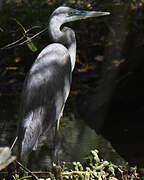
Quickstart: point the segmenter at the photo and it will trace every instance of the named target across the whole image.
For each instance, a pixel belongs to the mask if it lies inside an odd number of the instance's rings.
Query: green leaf
[[[28,36],[27,38],[27,45],[30,50],[34,52],[38,51],[37,50],[37,47],[35,45],[33,41],[32,43],[32,41]]]

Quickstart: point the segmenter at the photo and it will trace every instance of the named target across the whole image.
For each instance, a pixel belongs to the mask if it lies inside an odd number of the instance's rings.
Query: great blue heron
[[[72,72],[74,68],[76,59],[76,45],[75,32],[71,29],[67,27],[60,28],[62,24],[69,22],[87,18],[92,17],[107,15],[110,13],[108,12],[86,11],[82,11],[77,10],[67,7],[59,7],[54,11],[50,17],[49,24],[49,33],[54,43],[47,46],[42,50],[36,59],[26,77],[23,89],[20,115],[20,119],[18,129],[18,155],[20,159],[24,159],[28,156],[31,151],[36,149],[40,137],[46,129],[47,131],[56,121],[57,127],[56,131],[58,131],[60,118],[61,118],[65,103],[69,94],[72,76]]]

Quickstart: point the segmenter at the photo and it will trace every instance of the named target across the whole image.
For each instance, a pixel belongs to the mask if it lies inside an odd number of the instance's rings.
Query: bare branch
[[[10,49],[15,47],[20,46],[26,43],[30,40],[31,40],[35,38],[47,30],[48,28],[47,27],[45,28],[44,29],[33,36],[29,38],[29,40],[26,40],[20,43],[19,42],[23,40],[25,37],[22,37],[16,41],[5,46],[1,48],[0,47],[1,50]],[[18,43],[18,44],[17,45],[17,43]]]
[[[21,38],[12,43],[9,44],[1,48],[0,47],[1,50],[8,49],[14,47],[14,45],[15,45],[23,39],[25,38],[23,37],[21,37]]]
[[[23,166],[20,162],[16,160],[16,163],[27,172],[31,174],[36,180],[39,180],[37,176],[31,171],[27,168]]]

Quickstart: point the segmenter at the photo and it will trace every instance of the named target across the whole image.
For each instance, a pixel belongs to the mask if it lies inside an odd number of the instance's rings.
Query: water
[[[100,155],[103,159],[110,160],[116,163],[120,164],[123,160],[116,152],[112,147],[110,143],[100,135],[97,135],[95,131],[88,127],[82,119],[77,118],[76,112],[74,112],[74,107],[68,107],[72,105],[70,102],[66,107],[65,112],[64,110],[64,115],[61,120],[60,130],[61,138],[61,143],[59,153],[59,157],[60,161],[65,161],[69,162],[74,161],[83,161],[84,157],[88,155],[92,149],[97,149],[100,151]],[[20,100],[19,96],[1,96],[0,99],[1,103],[0,104],[0,147],[6,146],[10,147],[15,137],[16,133],[17,124],[18,118],[18,111]],[[52,159],[52,152],[54,132],[54,128],[50,129],[52,130],[43,135],[39,143],[38,150],[31,154],[29,160],[29,167],[36,170],[43,169],[47,169],[51,165]],[[16,146],[13,151],[14,155],[16,152]],[[70,98],[69,102],[72,100]]]
[[[18,106],[19,98],[16,96],[0,96],[0,128],[0,145],[1,147],[6,146],[10,146],[12,143],[16,135],[17,122],[18,116]]]

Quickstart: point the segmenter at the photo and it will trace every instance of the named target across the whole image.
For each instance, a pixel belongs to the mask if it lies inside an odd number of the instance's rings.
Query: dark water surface
[[[105,139],[101,135],[97,135],[95,131],[86,125],[84,121],[77,118],[75,114],[72,110],[69,112],[67,111],[74,108],[69,107],[70,103],[66,107],[63,118],[61,120],[61,126],[60,130],[61,138],[61,144],[59,152],[59,159],[63,161],[82,161],[85,156],[87,156],[92,149],[98,149],[102,158],[109,160],[119,164],[124,160],[116,152],[111,145],[110,142]],[[18,111],[20,100],[19,96],[1,96],[0,99],[0,147],[6,146],[10,147],[15,138],[18,119]],[[41,138],[38,148],[38,150],[30,155],[29,166],[33,169],[46,169],[51,164],[52,150],[53,145],[54,127],[52,130],[46,133]],[[16,152],[16,146],[13,151],[14,155]]]

